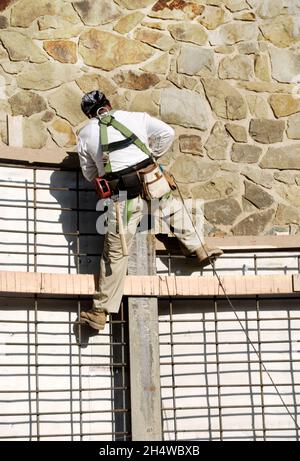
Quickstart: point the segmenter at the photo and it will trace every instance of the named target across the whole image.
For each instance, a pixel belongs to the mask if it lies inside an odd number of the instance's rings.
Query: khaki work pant
[[[94,302],[94,309],[103,309],[109,313],[117,313],[119,310],[124,290],[124,284],[127,271],[128,257],[123,255],[121,243],[116,221],[116,214],[114,204],[111,204],[110,210],[108,214],[108,225],[107,232],[105,236],[104,250],[100,262],[100,268],[99,291],[96,296]],[[202,231],[201,227],[197,226],[197,233],[182,203],[171,195],[167,198],[163,198],[156,202],[156,207],[151,203],[151,211],[155,213],[155,233],[161,233],[167,229],[175,235],[187,250],[187,253],[191,253],[201,246]],[[131,215],[128,223],[124,225],[124,232],[129,252],[130,250],[134,236],[143,217],[149,213],[150,202],[147,202],[140,197],[131,200]],[[125,202],[120,203],[122,214],[124,216],[124,208]]]

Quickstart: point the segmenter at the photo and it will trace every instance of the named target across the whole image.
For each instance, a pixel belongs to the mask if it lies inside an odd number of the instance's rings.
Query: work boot
[[[218,248],[210,248],[205,244],[195,250],[196,256],[198,261],[200,265],[200,267],[203,267],[213,263],[217,258],[223,254],[222,250]]]
[[[107,312],[102,309],[99,309],[95,310],[93,309],[89,311],[81,311],[80,316],[80,323],[87,324],[92,328],[96,330],[103,330],[105,327],[107,315]]]

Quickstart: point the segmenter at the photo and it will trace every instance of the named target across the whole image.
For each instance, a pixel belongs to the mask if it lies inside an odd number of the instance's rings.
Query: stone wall
[[[184,195],[205,200],[206,233],[210,235],[234,234],[239,235],[283,232],[298,233],[300,224],[300,93],[300,0],[114,0],[0,0],[0,135],[3,143],[7,142],[6,113],[23,116],[24,146],[35,148],[58,146],[75,151],[76,131],[86,119],[80,110],[80,100],[83,93],[99,87],[108,95],[115,107],[147,112],[163,119],[174,127],[177,135],[173,150],[161,161],[169,166],[180,184]]]

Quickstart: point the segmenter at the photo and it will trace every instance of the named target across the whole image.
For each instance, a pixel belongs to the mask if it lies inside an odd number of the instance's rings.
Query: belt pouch
[[[169,184],[163,172],[158,165],[154,164],[144,169],[139,171],[140,178],[143,185],[143,197],[148,200],[159,199],[163,197],[163,196],[171,191]]]
[[[137,197],[141,194],[142,190],[142,187],[140,179],[136,171],[133,171],[133,172],[123,175],[120,177],[118,187],[119,191],[127,191],[127,197],[128,199],[132,199]]]

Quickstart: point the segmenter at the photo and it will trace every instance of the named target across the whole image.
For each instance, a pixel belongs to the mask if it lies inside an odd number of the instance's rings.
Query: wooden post
[[[132,422],[132,441],[158,441],[162,440],[161,406],[159,346],[158,321],[158,305],[157,298],[129,298],[129,333],[130,355],[131,418]],[[155,236],[150,234],[138,233],[135,238],[131,252],[131,256],[129,260],[129,275],[155,275]]]
[[[11,147],[22,147],[23,145],[23,117],[21,116],[14,116],[7,115],[7,127],[8,141],[8,145]]]

